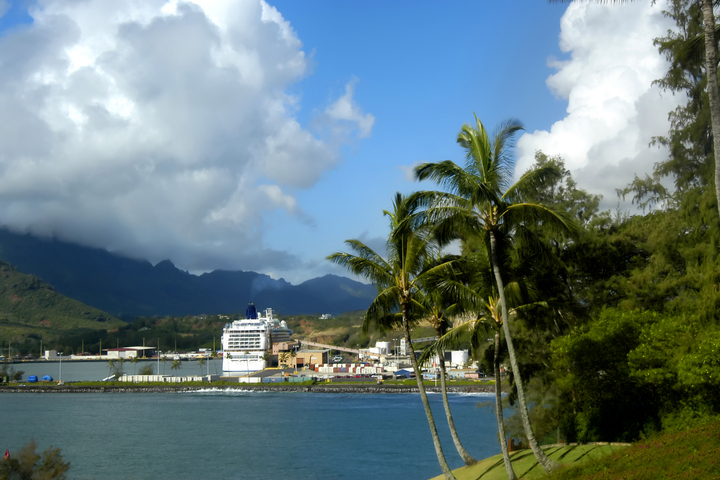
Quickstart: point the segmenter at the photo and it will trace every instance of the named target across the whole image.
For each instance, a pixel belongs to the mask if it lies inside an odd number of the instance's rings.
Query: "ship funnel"
[[[255,307],[254,303],[250,303],[247,308],[246,311],[246,318],[249,319],[256,319],[258,318],[257,313],[256,307]]]

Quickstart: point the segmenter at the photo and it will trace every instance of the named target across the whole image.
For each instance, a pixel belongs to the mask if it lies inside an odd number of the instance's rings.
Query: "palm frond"
[[[396,326],[396,319],[394,318],[400,310],[398,290],[397,285],[393,285],[380,291],[367,310],[365,316],[362,327],[363,334],[373,329],[385,330]]]
[[[327,259],[333,263],[344,267],[354,274],[366,279],[372,283],[377,285],[381,288],[387,285],[391,280],[390,272],[384,262],[380,264],[370,259],[346,253],[338,252],[327,257]]]
[[[496,128],[492,145],[493,150],[492,155],[497,171],[497,184],[499,191],[503,191],[507,189],[513,176],[515,163],[512,155],[512,151],[515,146],[515,138],[516,133],[525,129],[519,120],[511,118],[500,123]]]
[[[501,199],[513,202],[517,202],[522,201],[524,196],[537,190],[550,181],[559,179],[562,175],[558,168],[554,165],[547,165],[540,168],[535,168],[528,171],[524,174],[513,185],[509,186],[503,195]]]
[[[519,203],[515,204],[506,205],[499,217],[504,221],[513,224],[528,224],[541,225],[544,230],[552,229],[556,232],[563,232],[572,236],[576,235],[579,231],[579,227],[575,221],[563,212],[557,212],[543,205],[531,203]]]

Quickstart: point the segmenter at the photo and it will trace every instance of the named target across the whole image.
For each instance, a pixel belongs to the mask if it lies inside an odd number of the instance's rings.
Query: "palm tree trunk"
[[[495,337],[494,368],[495,382],[496,415],[498,426],[498,438],[501,446],[504,463],[509,480],[518,480],[512,466],[508,451],[507,440],[504,427],[503,412],[501,390],[501,377],[499,360],[500,338],[500,330],[496,326]]]
[[[470,466],[476,464],[477,460],[472,457],[464,448],[462,445],[456,430],[449,404],[447,395],[446,378],[446,369],[444,359],[440,354],[439,357],[441,389],[444,407],[453,442],[460,456],[466,465]]]
[[[448,480],[456,480],[445,458],[442,448],[437,430],[422,379],[422,375],[417,363],[417,361],[410,337],[410,333],[405,306],[403,306],[403,326],[405,338],[408,346],[412,365],[416,374],[416,378],[422,402],[427,418],[437,457],[443,473]]]
[[[515,385],[517,390],[519,406],[519,410],[528,443],[538,461],[547,473],[558,467],[556,462],[547,457],[538,444],[533,431],[529,418],[527,403],[525,397],[523,385],[509,327],[509,319],[502,278],[500,272],[499,255],[497,251],[495,232],[491,230],[489,233],[494,276],[497,284],[499,299],[501,304],[503,323],[503,328],[512,370],[513,370]]]
[[[715,188],[719,214],[720,212],[720,93],[718,85],[718,58],[717,43],[715,37],[715,23],[712,0],[703,0],[702,3],[705,40],[706,69],[712,128],[715,166]]]

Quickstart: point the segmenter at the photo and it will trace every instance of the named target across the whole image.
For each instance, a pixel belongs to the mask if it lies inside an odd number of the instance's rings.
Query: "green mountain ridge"
[[[375,287],[332,274],[312,279],[295,286],[282,279],[274,279],[267,275],[249,271],[215,270],[198,276],[179,269],[168,259],[153,265],[149,261],[127,258],[102,249],[86,247],[57,240],[15,233],[0,227],[0,259],[13,265],[21,272],[37,276],[54,287],[57,292],[124,319],[146,316],[178,316],[243,312],[251,301],[260,308],[273,308],[278,314],[289,315],[316,313],[329,313],[335,315],[348,311],[367,309],[376,293]]]
[[[47,342],[56,340],[65,333],[77,333],[85,331],[118,329],[124,322],[102,311],[57,293],[52,286],[32,275],[23,274],[10,264],[0,261],[0,342],[22,343],[35,341],[39,344],[40,340]]]

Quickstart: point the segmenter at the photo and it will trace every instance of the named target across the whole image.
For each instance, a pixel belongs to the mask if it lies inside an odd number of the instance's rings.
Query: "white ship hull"
[[[265,360],[259,359],[229,358],[225,357],[224,356],[222,370],[229,373],[240,373],[244,374],[256,372],[266,368],[266,364]],[[241,357],[244,355],[239,355],[237,356]]]

